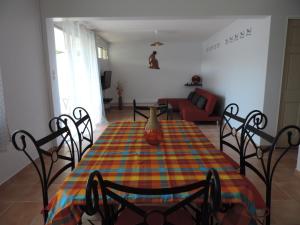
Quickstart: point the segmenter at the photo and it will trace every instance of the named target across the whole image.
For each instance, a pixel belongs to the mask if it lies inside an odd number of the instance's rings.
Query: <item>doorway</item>
[[[279,130],[286,126],[291,124],[295,125],[300,126],[300,19],[290,19],[288,23],[288,29],[287,34],[285,55],[283,76],[282,85],[281,97],[279,118],[278,125],[278,130]],[[280,142],[280,146],[284,146],[287,145],[287,138],[283,138]]]

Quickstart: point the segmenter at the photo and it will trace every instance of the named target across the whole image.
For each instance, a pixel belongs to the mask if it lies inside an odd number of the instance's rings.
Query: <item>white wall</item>
[[[224,29],[213,36],[203,43],[204,52],[202,62],[202,75],[208,89],[225,98],[225,105],[234,102],[240,106],[241,115],[245,116],[254,109],[263,110],[264,104],[265,84],[267,73],[267,62],[269,41],[270,18],[263,19],[239,19]],[[234,41],[229,41],[230,37],[233,37]],[[247,29],[251,30],[247,36]],[[236,41],[234,35],[238,35]]]
[[[169,42],[157,49],[157,57],[159,61],[160,70],[149,69],[148,58],[153,50],[149,45],[149,43],[136,42],[134,43],[125,43],[111,44],[110,49],[110,57],[112,72],[112,86],[109,90],[109,95],[113,97],[113,101],[116,102],[117,98],[116,91],[116,82],[119,81],[123,86],[124,91],[123,100],[126,103],[132,104],[134,97],[138,102],[145,103],[149,103],[156,102],[159,97],[186,97],[193,88],[184,86],[185,83],[189,82],[192,75],[200,73],[201,52],[202,50],[201,43]]]
[[[146,0],[122,0],[124,1],[112,0],[108,1],[102,0],[87,0],[83,5],[81,0],[41,0],[43,5],[44,17],[132,17],[144,17],[177,18],[200,17],[255,15],[270,15],[272,16],[267,73],[267,79],[264,102],[264,110],[269,116],[269,127],[271,132],[275,133],[277,128],[282,74],[287,23],[288,16],[300,18],[300,4],[299,0],[254,0],[250,1],[230,0],[184,0],[186,1],[178,0],[154,0],[150,1]]]
[[[50,115],[47,82],[43,58],[43,50],[39,9],[38,0],[2,0],[0,6],[0,63],[2,70],[4,93],[8,123],[11,132],[17,129],[25,129],[31,132],[35,136],[40,137],[44,135],[49,131],[47,125]],[[23,153],[17,151],[10,145],[8,151],[0,154],[0,184],[17,172],[29,162]]]

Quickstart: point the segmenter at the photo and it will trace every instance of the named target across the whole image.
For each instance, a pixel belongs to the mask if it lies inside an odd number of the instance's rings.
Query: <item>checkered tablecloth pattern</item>
[[[190,122],[177,120],[161,121],[163,133],[163,142],[158,146],[152,146],[146,143],[143,137],[145,122],[116,122],[110,124],[77,166],[65,180],[63,184],[50,202],[49,207],[50,208],[48,220],[48,224],[59,224],[70,225],[77,224],[81,216],[82,212],[79,206],[85,204],[85,190],[88,178],[90,173],[95,170],[99,170],[105,179],[129,186],[144,188],[156,188],[173,187],[205,179],[207,171],[211,168],[215,168],[218,172],[220,176],[222,189],[222,199],[223,203],[234,203],[243,206],[244,211],[241,215],[246,214],[249,219],[241,219],[239,224],[252,224],[255,222],[251,219],[255,214],[256,209],[255,200],[256,196],[248,186],[248,181],[242,176],[238,172],[224,154],[215,148],[197,126]],[[137,203],[149,204],[166,203],[173,203],[184,197],[179,195],[160,198],[153,198],[138,196],[133,196],[133,201]],[[232,219],[230,215],[223,217]]]

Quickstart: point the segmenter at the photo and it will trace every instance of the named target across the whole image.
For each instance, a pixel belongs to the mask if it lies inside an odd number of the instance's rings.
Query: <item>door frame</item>
[[[49,69],[51,96],[53,111],[53,115],[60,115],[61,113],[60,103],[59,90],[58,83],[57,70],[56,53],[55,49],[56,49],[55,45],[54,26],[54,22],[52,18],[47,18],[46,21],[46,27],[47,41],[47,45],[49,64]]]
[[[286,58],[287,50],[288,35],[289,29],[289,24],[290,20],[299,20],[300,22],[300,17],[288,17],[287,19],[286,34],[285,41],[284,56],[283,67],[281,84],[280,95],[279,111],[277,125],[277,132],[275,133],[278,133],[283,126],[283,103],[284,93],[285,87],[287,83],[287,69],[286,65],[287,57]]]

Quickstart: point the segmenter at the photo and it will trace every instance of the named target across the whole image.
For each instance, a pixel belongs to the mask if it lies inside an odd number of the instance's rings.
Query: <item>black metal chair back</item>
[[[236,103],[232,103],[228,105],[227,105],[223,112],[221,121],[219,129],[220,143],[220,151],[224,151],[225,146],[229,148],[238,154],[239,159],[241,159],[241,155],[240,148],[241,141],[240,138],[240,134],[242,131],[246,119],[238,115],[239,111],[239,107]],[[235,166],[239,167],[238,164]],[[240,161],[239,163],[241,163],[241,160]]]
[[[240,154],[239,148],[240,146],[240,141],[236,133],[241,132],[241,130],[245,121],[245,119],[239,116],[238,117],[239,110],[239,106],[234,103],[230,103],[224,110],[222,116],[222,118],[219,129],[220,139],[220,150],[223,151],[224,149],[224,145],[228,146],[229,147],[239,154]],[[237,145],[233,145],[231,142],[226,139],[229,137],[233,137]]]
[[[60,115],[60,116],[52,118],[50,121],[59,119],[64,121],[70,129],[72,137],[73,137],[74,145],[74,151],[77,156],[77,160],[80,161],[81,157],[81,150],[82,146],[81,141],[81,135],[76,125],[76,121],[70,115],[66,114],[65,114]],[[55,123],[56,127],[49,128],[52,130],[61,129],[61,124],[59,123]],[[76,163],[76,159],[75,157],[75,161]]]
[[[65,171],[70,168],[72,171],[75,165],[74,150],[74,144],[72,136],[70,131],[67,125],[64,121],[59,118],[53,118],[49,123],[51,133],[45,137],[37,140],[28,132],[24,130],[15,131],[12,137],[12,142],[15,148],[19,151],[23,151],[30,161],[31,161],[37,172],[40,180],[42,189],[43,205],[44,206],[43,210],[44,222],[46,222],[48,215],[48,192],[49,188],[54,181]],[[53,146],[54,142],[58,140],[57,146],[51,148],[50,146]],[[52,123],[59,124],[54,126],[58,129],[55,132]],[[36,152],[31,151],[31,148],[35,148]],[[38,160],[35,160],[36,156],[38,156]]]
[[[253,114],[261,112],[258,110],[254,110],[249,113],[245,118],[238,115],[239,111],[239,106],[235,103],[230,103],[224,110],[222,116],[222,118],[219,130],[220,142],[220,151],[224,152],[224,147],[226,146],[238,154],[239,161],[239,165],[237,167],[241,168],[240,169],[240,173],[244,175],[243,168],[241,165],[243,162],[244,154],[242,150],[241,152],[241,135],[243,131],[245,123],[246,123],[247,119],[253,115]]]
[[[74,117],[76,121],[75,123],[79,133],[80,158],[79,157],[79,161],[85,153],[93,144],[93,127],[91,119],[88,112],[83,108],[81,107],[76,107],[73,111],[73,117]]]
[[[139,106],[136,104],[136,100],[134,98],[133,103],[133,117],[135,122],[136,120],[136,114],[137,114],[143,117],[148,120],[149,116],[144,113],[143,111],[148,111],[149,113],[150,107],[148,106]],[[158,111],[157,117],[159,117],[164,114],[167,114],[167,120],[168,118],[168,105],[161,105],[156,107]]]
[[[73,134],[74,140],[79,144],[75,143],[75,147],[77,151],[78,162],[79,161],[80,161],[85,153],[93,144],[93,126],[91,120],[91,119],[88,113],[84,108],[80,107],[76,107],[73,111],[73,118],[69,115],[65,114],[60,115],[59,117],[63,120],[71,127],[70,122],[72,126],[75,131],[77,139]]]
[[[194,218],[198,224],[208,225],[212,222],[211,215],[219,210],[221,199],[221,188],[218,173],[214,170],[209,170],[206,180],[201,181],[191,184],[178,187],[170,188],[151,189],[135,188],[117,184],[103,179],[99,171],[95,171],[90,174],[86,190],[86,201],[85,212],[89,215],[93,215],[96,213],[100,213],[102,220],[102,225],[110,225],[115,224],[117,217],[121,210],[126,208],[143,218],[139,225],[149,225],[149,218],[151,218],[152,214],[160,215],[163,222],[160,224],[167,225],[172,225],[172,223],[168,221],[168,217],[179,209],[183,208],[185,209],[190,206],[193,201],[202,198],[201,206]],[[123,193],[136,195],[149,196],[174,195],[182,193],[190,193],[187,197],[179,202],[174,204],[163,210],[158,210],[147,211],[131,202],[120,193]],[[114,201],[121,206],[120,210],[116,212],[111,207],[112,203],[108,201]],[[101,195],[103,206],[100,210],[99,200],[99,190],[101,191]]]
[[[266,218],[266,225],[270,225],[271,211],[271,205],[272,183],[274,172],[277,167],[279,162],[288,151],[292,148],[296,148],[300,143],[300,128],[296,126],[287,126],[280,130],[275,137],[274,137],[263,131],[267,124],[267,119],[266,115],[258,111],[254,111],[249,114],[246,120],[241,136],[241,151],[243,156],[241,166],[241,174],[245,175],[246,171],[246,167],[250,169],[262,180],[266,187],[265,194],[266,205],[269,211],[269,212]],[[278,147],[279,139],[286,137],[288,145],[280,149]],[[260,166],[254,165],[253,158],[257,158]],[[267,144],[264,148],[260,143]]]
[[[58,117],[66,122],[65,123],[69,126],[71,132],[74,132],[73,137],[75,143],[74,144],[75,149],[77,153],[78,162],[79,161],[80,161],[85,153],[93,144],[93,128],[92,124],[91,119],[88,113],[84,108],[80,107],[76,107],[73,111],[73,117],[67,114],[63,114]]]

